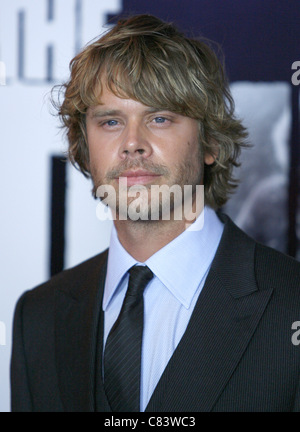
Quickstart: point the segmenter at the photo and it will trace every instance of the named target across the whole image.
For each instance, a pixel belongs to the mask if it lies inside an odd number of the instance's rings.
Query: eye
[[[153,125],[158,128],[158,127],[163,128],[169,127],[173,122],[173,117],[168,115],[169,116],[160,115],[158,115],[152,118],[152,125]]]
[[[116,120],[115,120],[111,119],[113,120],[108,120],[104,122],[104,126],[105,125],[112,127],[118,125],[118,121]]]
[[[154,120],[154,122],[160,124],[164,123],[168,120],[164,117],[160,116],[159,117],[155,117]]]
[[[102,128],[105,130],[110,131],[114,131],[115,129],[119,128],[120,124],[120,121],[116,119],[102,119],[98,124],[100,128]]]

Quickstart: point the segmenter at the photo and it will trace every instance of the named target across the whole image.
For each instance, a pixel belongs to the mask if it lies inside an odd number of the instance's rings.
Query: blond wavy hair
[[[86,132],[86,113],[88,108],[99,104],[101,93],[101,81],[105,76],[105,84],[117,96],[133,99],[145,105],[181,114],[197,120],[199,124],[199,137],[203,152],[214,155],[216,161],[211,165],[204,166],[205,203],[214,208],[220,208],[227,200],[229,195],[238,183],[233,177],[233,168],[239,165],[238,160],[242,146],[246,146],[245,139],[247,135],[246,130],[234,114],[234,103],[230,93],[222,63],[207,41],[189,38],[177,30],[173,24],[166,23],[151,15],[140,15],[119,21],[112,29],[84,48],[70,63],[71,79],[59,88],[59,94],[63,94],[62,104],[57,101],[58,113],[66,130],[69,144],[68,153],[69,159],[85,176],[89,177],[89,156]]]

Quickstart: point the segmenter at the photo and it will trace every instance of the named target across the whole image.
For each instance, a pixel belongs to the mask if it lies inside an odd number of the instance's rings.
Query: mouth
[[[120,179],[125,179],[126,177],[127,182],[127,186],[131,186],[139,184],[144,185],[152,182],[156,179],[162,175],[160,174],[156,174],[146,170],[139,169],[137,170],[130,170],[122,172],[123,173],[116,178],[120,183]]]

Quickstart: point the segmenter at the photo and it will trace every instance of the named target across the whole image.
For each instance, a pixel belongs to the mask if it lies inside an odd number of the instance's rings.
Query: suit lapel
[[[107,252],[78,267],[78,271],[72,270],[74,277],[66,282],[56,292],[56,306],[55,329],[57,370],[61,395],[65,411],[82,412],[95,410],[95,366],[98,324],[98,320],[102,303],[102,298],[106,273],[106,266]]]
[[[147,407],[147,411],[177,411],[204,412],[211,411],[218,398],[232,375],[248,345],[270,298],[272,290],[257,287],[255,279],[254,263],[255,251],[255,243],[237,228],[231,221],[227,220],[225,226],[223,236],[204,287],[199,298],[186,331],[158,384]]]

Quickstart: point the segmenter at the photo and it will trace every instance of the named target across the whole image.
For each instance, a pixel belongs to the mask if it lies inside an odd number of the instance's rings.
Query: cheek
[[[185,159],[186,161],[190,161],[191,165],[195,165],[199,166],[199,162],[203,161],[203,157],[200,144],[199,143],[198,139],[194,138],[187,142],[187,143],[185,147]]]
[[[89,154],[91,172],[94,173],[99,171],[103,172],[103,168],[105,167],[105,164],[108,165],[108,150],[105,145],[101,140],[98,135],[93,129],[91,130],[87,129],[87,138]]]
[[[204,167],[204,162],[202,150],[198,140],[192,142],[188,142],[187,149],[185,160],[181,160],[185,164],[187,173],[186,174],[192,182],[202,183]]]
[[[101,160],[100,153],[96,145],[94,145],[94,143],[92,139],[88,139],[88,146],[89,152],[90,166],[91,170],[95,171],[95,166],[97,166]]]
[[[98,176],[103,176],[103,171],[105,162],[105,153],[99,144],[92,139],[94,138],[90,135],[88,138],[89,159],[90,163],[90,171],[93,178],[100,177]]]

